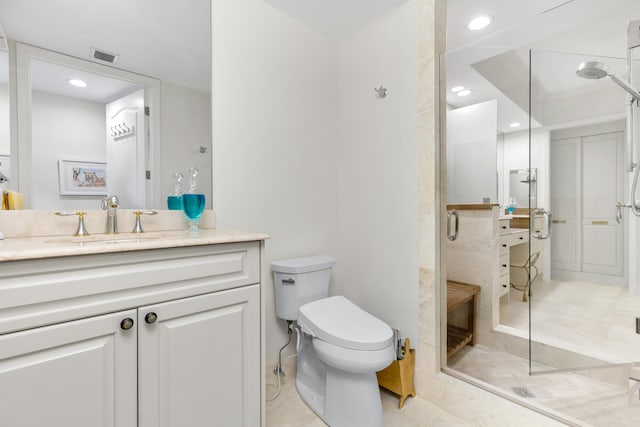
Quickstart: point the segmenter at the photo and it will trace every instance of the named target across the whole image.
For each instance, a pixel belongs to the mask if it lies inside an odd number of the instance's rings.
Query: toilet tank
[[[296,320],[299,307],[305,304],[328,296],[331,269],[335,264],[335,259],[324,255],[282,260],[272,262],[271,267],[274,274],[276,316],[286,320]]]

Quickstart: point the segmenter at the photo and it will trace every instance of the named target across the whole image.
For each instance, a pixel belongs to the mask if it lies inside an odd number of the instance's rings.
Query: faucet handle
[[[132,233],[144,233],[144,231],[141,224],[141,215],[154,215],[158,213],[157,211],[151,210],[138,210],[136,211],[132,211],[136,218],[136,221]]]
[[[117,196],[113,195],[114,196],[108,196],[101,200],[101,206],[103,210],[107,210],[109,208],[118,208],[119,206],[119,201]]]
[[[90,235],[86,229],[84,222],[84,217],[88,214],[83,211],[72,212],[64,211],[55,212],[55,215],[62,216],[69,216],[78,215],[78,226],[76,231],[72,236],[86,236]]]

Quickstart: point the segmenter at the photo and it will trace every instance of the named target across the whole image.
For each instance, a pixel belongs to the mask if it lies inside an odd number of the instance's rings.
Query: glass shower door
[[[640,336],[636,332],[636,318],[640,316],[640,219],[623,206],[629,203],[632,174],[625,169],[627,127],[626,108],[629,103],[628,95],[611,75],[627,78],[627,58],[600,57],[548,51],[530,51],[530,121],[539,124],[530,127],[530,166],[538,169],[537,186],[539,205],[552,213],[550,237],[543,240],[530,238],[530,253],[541,251],[537,278],[531,283],[529,302],[530,329],[529,344],[531,375],[556,373],[565,381],[580,380],[581,390],[608,414],[613,407],[620,425],[634,425],[640,417],[636,376],[640,352]],[[532,237],[543,222],[533,213],[531,223]],[[584,413],[572,413],[568,404],[569,416],[583,417]]]

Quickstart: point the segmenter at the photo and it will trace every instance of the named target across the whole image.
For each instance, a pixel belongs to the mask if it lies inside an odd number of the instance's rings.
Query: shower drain
[[[530,398],[534,398],[535,396],[525,387],[512,387],[512,391],[516,394],[521,397]]]

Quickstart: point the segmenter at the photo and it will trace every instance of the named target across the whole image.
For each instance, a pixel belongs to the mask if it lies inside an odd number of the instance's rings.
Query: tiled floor
[[[532,308],[532,328],[534,336],[540,340],[550,339],[564,344],[567,349],[613,362],[640,361],[640,336],[635,334],[635,317],[640,315],[640,297],[629,296],[625,289],[580,282],[553,282],[536,284],[533,289]],[[466,347],[449,360],[449,367],[485,382],[537,405],[541,405],[582,421],[587,425],[614,427],[640,426],[640,395],[637,389],[631,394],[630,389],[609,384],[575,373],[567,372],[529,376],[528,371],[528,360],[477,345]],[[326,425],[300,400],[295,387],[295,359],[285,361],[284,371],[288,374],[283,379],[280,394],[276,399],[267,403],[267,427],[321,427]],[[409,398],[401,411],[397,407],[398,398],[389,393],[382,392],[385,427],[471,426],[455,416],[420,398]],[[521,302],[521,293],[513,291],[510,303],[501,308],[501,323],[528,331],[529,304]],[[268,369],[267,374],[267,398],[274,396],[276,391],[276,376]],[[547,370],[551,367],[537,364],[534,370]]]
[[[640,426],[640,396],[636,387],[628,381],[628,368],[607,368],[596,371],[586,370],[529,375],[529,360],[477,345],[473,347],[467,346],[448,361],[448,367],[497,387],[505,392],[522,397],[532,403],[541,405],[595,426]],[[535,341],[553,344],[576,353],[583,354],[604,361],[599,365],[640,361],[640,335],[635,334],[635,317],[640,315],[640,297],[628,295],[627,289],[584,282],[566,282],[552,281],[536,283],[532,289],[531,308],[531,331]],[[512,290],[510,303],[501,305],[500,323],[528,332],[529,324],[529,303],[521,301],[522,293]],[[553,366],[538,364],[533,353],[532,371],[538,373],[553,370]],[[604,382],[585,375],[607,377],[619,376],[619,380]]]
[[[611,427],[634,427],[640,425],[640,396],[637,390],[631,395],[629,389],[615,386],[574,373],[567,372],[529,376],[528,371],[528,361],[506,353],[493,350],[480,345],[464,347],[447,362],[449,367],[463,373],[497,387],[506,392],[524,398],[534,404],[541,405],[594,426]],[[542,365],[537,369],[545,369]]]
[[[531,306],[531,329],[534,340],[538,342],[545,342],[552,339],[555,344],[559,343],[566,349],[613,363],[623,363],[640,361],[640,335],[635,334],[635,318],[640,315],[640,296],[630,296],[626,288],[583,282],[554,281],[546,282],[535,282],[532,289]],[[501,305],[500,320],[501,324],[528,331],[529,319],[529,304],[521,301],[522,293],[512,290],[510,303]]]
[[[384,415],[384,427],[471,427],[471,425],[450,414],[421,398],[408,398],[402,410],[398,409],[398,398],[390,393],[382,392],[382,399]],[[267,402],[266,417],[268,427],[322,427],[327,425],[315,414],[311,411],[298,395],[295,385],[295,365],[292,358],[282,367],[287,375],[283,378],[279,396],[275,399]],[[267,369],[267,385],[266,389],[267,399],[272,398],[277,391],[276,378],[271,369]]]

